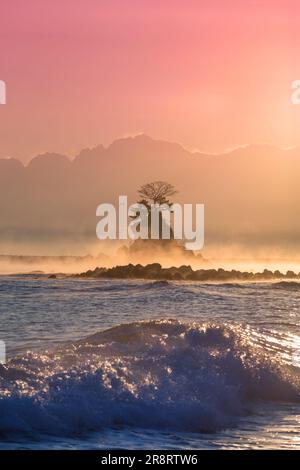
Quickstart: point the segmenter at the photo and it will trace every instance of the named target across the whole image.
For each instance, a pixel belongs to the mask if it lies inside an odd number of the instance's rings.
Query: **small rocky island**
[[[296,273],[290,270],[284,273],[277,270],[273,271],[266,269],[261,272],[257,272],[219,269],[209,269],[205,268],[193,270],[191,264],[204,264],[208,263],[199,252],[188,251],[175,239],[172,227],[164,221],[161,212],[159,216],[159,231],[157,239],[151,239],[151,229],[153,221],[153,209],[156,205],[168,207],[172,211],[173,204],[169,198],[178,192],[172,184],[162,181],[156,181],[143,185],[138,191],[139,197],[138,204],[142,204],[146,209],[146,214],[148,233],[148,239],[136,239],[129,247],[123,246],[118,251],[119,259],[128,264],[119,265],[110,268],[100,267],[73,276],[87,278],[120,279],[141,279],[163,281],[191,281],[214,282],[238,282],[263,281],[300,280],[300,273]],[[159,263],[170,265],[170,261],[180,263],[186,263],[178,267],[174,266],[165,268]],[[163,239],[164,228],[169,230],[169,238]],[[145,264],[151,259],[151,264]]]

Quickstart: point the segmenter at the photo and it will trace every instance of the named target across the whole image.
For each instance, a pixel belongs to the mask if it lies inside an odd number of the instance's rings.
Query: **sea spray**
[[[31,352],[11,360],[0,370],[0,431],[2,436],[22,434],[47,434],[72,436],[113,426],[125,426],[195,432],[214,432],[222,428],[235,425],[240,417],[249,412],[252,403],[259,401],[299,401],[298,372],[275,360],[268,351],[256,346],[250,329],[233,326],[223,326],[211,324],[182,323],[174,320],[128,323],[99,333],[50,352]]]

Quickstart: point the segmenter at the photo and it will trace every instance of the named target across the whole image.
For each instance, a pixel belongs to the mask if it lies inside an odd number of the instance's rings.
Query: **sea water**
[[[139,449],[300,448],[300,285],[296,282],[204,284],[197,282],[135,281],[78,279],[72,278],[50,279],[46,275],[0,276],[0,339],[6,343],[7,363],[0,367],[0,449]]]

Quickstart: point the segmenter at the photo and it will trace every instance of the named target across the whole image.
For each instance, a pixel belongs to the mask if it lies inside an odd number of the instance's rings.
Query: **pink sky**
[[[83,147],[109,143],[117,137],[144,132],[154,137],[179,142],[191,149],[195,148],[215,152],[248,143],[267,142],[283,146],[300,144],[300,106],[292,105],[290,99],[292,81],[300,78],[300,4],[296,1],[263,0],[149,1],[137,0],[2,0],[1,5],[0,30],[0,78],[7,83],[7,105],[0,107],[0,157],[11,156],[26,159],[30,156],[46,151],[54,151],[74,154]]]

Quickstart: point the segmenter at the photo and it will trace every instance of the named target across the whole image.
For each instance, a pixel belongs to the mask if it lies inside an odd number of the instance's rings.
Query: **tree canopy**
[[[173,185],[169,183],[162,181],[156,181],[154,182],[148,183],[140,187],[138,193],[141,198],[143,203],[147,202],[147,205],[154,204],[166,204],[171,205],[169,198],[178,192]]]

